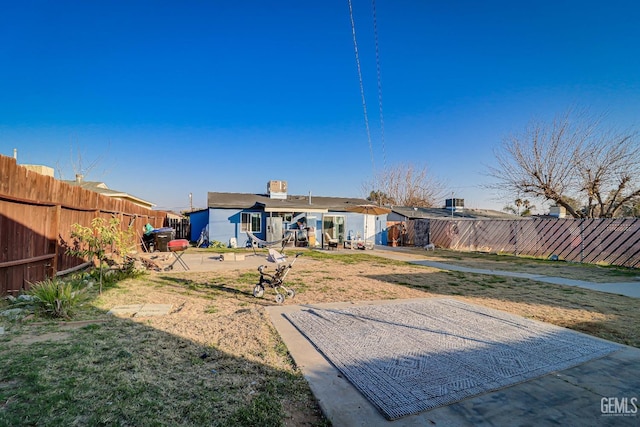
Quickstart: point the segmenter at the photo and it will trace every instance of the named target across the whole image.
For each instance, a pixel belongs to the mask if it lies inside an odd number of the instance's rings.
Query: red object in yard
[[[168,246],[169,251],[173,252],[182,251],[186,250],[189,246],[189,241],[185,239],[175,239],[177,240],[173,240],[169,241]]]
[[[177,239],[175,240],[171,240],[167,245],[168,250],[173,253],[174,257],[176,258],[173,263],[165,268],[164,270],[172,270],[174,265],[179,262],[185,270],[189,270],[188,266],[182,258],[183,253],[189,246],[189,241],[185,239]]]

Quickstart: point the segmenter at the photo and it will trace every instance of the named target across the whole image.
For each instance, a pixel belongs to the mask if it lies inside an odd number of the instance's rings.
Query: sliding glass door
[[[329,236],[329,238],[336,239],[341,243],[345,240],[345,217],[336,215],[323,215],[323,233],[327,233]]]

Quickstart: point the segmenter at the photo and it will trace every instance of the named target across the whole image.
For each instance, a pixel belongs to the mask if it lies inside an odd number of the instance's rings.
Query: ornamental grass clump
[[[55,318],[70,319],[73,315],[76,309],[83,303],[85,295],[83,291],[75,287],[72,283],[53,278],[37,282],[31,286],[29,293],[34,299],[37,309],[46,316]]]

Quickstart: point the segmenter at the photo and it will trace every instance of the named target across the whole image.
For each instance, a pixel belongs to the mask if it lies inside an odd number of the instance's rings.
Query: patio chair
[[[328,250],[332,248],[337,249],[339,243],[338,239],[332,238],[330,236],[327,231],[324,234],[325,239],[324,240]]]

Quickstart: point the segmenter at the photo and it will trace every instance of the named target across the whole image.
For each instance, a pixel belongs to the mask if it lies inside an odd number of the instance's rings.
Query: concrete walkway
[[[496,270],[471,268],[439,262],[420,259],[417,255],[385,249],[385,247],[376,247],[376,255],[387,258],[409,262],[414,264],[426,266],[443,270],[470,273],[522,278],[534,280],[547,283],[579,287],[609,293],[623,295],[636,298],[640,298],[640,282],[621,282],[599,283],[556,277],[547,276],[528,273],[513,272]]]
[[[204,252],[198,253],[186,253],[182,254],[182,260],[188,268],[188,270],[179,262],[177,262],[174,254],[169,252],[157,252],[146,256],[146,257],[161,269],[160,273],[164,274],[181,273],[186,271],[193,272],[203,272],[233,270],[253,270],[257,269],[259,265],[275,265],[266,261],[266,254],[262,253],[254,254],[250,252],[234,254],[235,253],[222,254],[208,253]],[[171,269],[165,270],[170,265]]]
[[[604,357],[565,370],[553,372],[544,376],[509,387],[472,397],[453,404],[392,421],[386,420],[368,400],[329,362],[316,349],[282,314],[312,307],[337,309],[356,304],[383,304],[389,301],[314,304],[305,306],[293,305],[281,305],[265,307],[271,320],[309,384],[312,391],[325,415],[335,427],[361,427],[474,426],[486,427],[503,426],[555,426],[560,425],[601,426],[640,426],[640,349],[628,347]],[[619,413],[622,402],[627,402],[626,413]],[[615,411],[616,401],[619,406]]]

